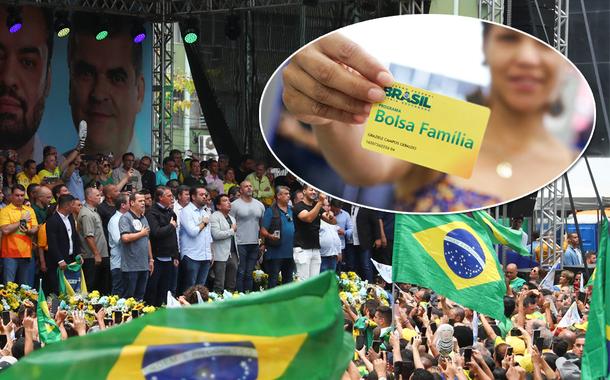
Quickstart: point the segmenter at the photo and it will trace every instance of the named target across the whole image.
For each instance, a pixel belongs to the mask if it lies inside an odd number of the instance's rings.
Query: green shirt
[[[526,282],[524,279],[517,277],[510,282],[510,287],[515,291],[520,291],[523,286]]]

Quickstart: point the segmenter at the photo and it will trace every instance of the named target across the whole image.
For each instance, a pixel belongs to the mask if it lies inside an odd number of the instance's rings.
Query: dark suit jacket
[[[72,231],[73,255],[69,255],[70,242],[68,239],[66,227],[58,213],[59,212],[54,212],[47,220],[46,227],[48,247],[47,258],[47,265],[51,265],[52,267],[56,267],[59,261],[64,260],[67,264],[73,262],[76,255],[80,253],[80,241],[73,216],[69,215],[69,219]]]
[[[374,210],[362,207],[360,207],[356,219],[357,231],[361,249],[370,249],[373,247],[374,241],[381,238],[379,221],[380,217],[379,213]]]

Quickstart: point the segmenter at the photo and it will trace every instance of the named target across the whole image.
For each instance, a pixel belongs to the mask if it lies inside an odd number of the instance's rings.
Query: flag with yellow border
[[[396,220],[393,259],[393,281],[414,284],[430,288],[439,293],[462,305],[500,320],[504,320],[503,309],[503,299],[506,289],[503,272],[496,258],[496,253],[487,233],[481,225],[465,214],[453,215],[397,215]]]
[[[74,338],[42,348],[25,357],[2,374],[8,379],[113,379],[148,380],[169,378],[230,379],[287,379],[340,378],[352,357],[354,346],[353,338],[343,330],[343,315],[339,298],[336,276],[329,271],[306,282],[290,284],[267,291],[221,302],[158,311],[102,332]]]

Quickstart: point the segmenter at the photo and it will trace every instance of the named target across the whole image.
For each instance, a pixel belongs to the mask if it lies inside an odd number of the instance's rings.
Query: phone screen
[[[544,338],[540,337],[539,336],[536,340],[535,338],[535,344],[539,352],[542,353],[544,342]]]
[[[372,350],[379,354],[380,350],[381,341],[377,340],[374,340],[372,343]]]
[[[365,336],[363,335],[358,335],[356,338],[356,350],[359,350],[363,348],[365,344]]]
[[[513,347],[508,347],[506,353],[506,355],[511,356],[509,355],[513,355]]]
[[[2,312],[2,320],[4,325],[5,325],[9,324],[11,320],[10,315],[10,311],[6,311],[6,310]]]
[[[139,316],[139,311],[137,310],[131,310],[131,315],[133,319],[138,318]]]
[[[115,311],[114,314],[114,320],[115,324],[118,324],[122,322],[123,313],[120,311]]]
[[[464,359],[465,363],[469,363],[471,361],[472,357],[472,348],[465,348],[464,351]]]
[[[538,329],[533,331],[533,341],[535,342],[540,336],[540,330]]]

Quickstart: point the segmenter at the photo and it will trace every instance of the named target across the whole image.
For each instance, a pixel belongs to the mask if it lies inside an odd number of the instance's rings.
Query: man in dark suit
[[[355,254],[354,261],[356,272],[363,280],[368,280],[371,284],[373,281],[373,266],[371,260],[373,249],[377,249],[381,247],[381,231],[380,216],[377,211],[363,207],[353,206],[358,209],[353,211],[352,214],[355,218],[353,230],[357,230],[357,234],[353,233],[353,237],[357,235],[353,242]]]
[[[76,199],[71,195],[63,195],[58,198],[56,211],[47,219],[46,226],[48,249],[46,257],[47,269],[48,267],[46,279],[48,291],[58,294],[58,277],[56,274],[58,267],[64,269],[75,260],[76,255],[80,252],[80,242],[76,228],[74,217],[72,215],[72,202]]]

